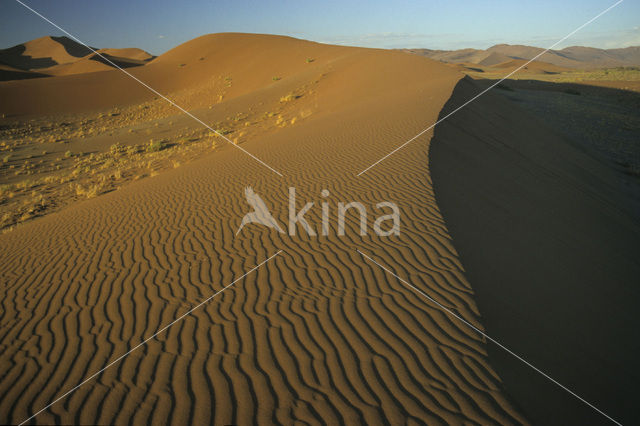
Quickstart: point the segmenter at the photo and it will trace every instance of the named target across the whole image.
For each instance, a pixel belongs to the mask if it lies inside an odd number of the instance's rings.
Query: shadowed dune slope
[[[462,75],[428,59],[396,52],[326,46],[284,38],[224,34],[195,50],[207,60],[218,52],[217,63],[224,73],[235,69],[222,59],[236,54],[240,93],[228,106],[248,104],[266,90],[261,78],[281,73],[283,81],[323,77],[312,95],[304,95],[317,112],[296,124],[245,142],[242,146],[283,173],[281,178],[229,145],[193,163],[36,220],[0,236],[0,346],[0,361],[5,368],[0,378],[0,423],[20,421],[201,301],[280,249],[282,254],[38,417],[41,423],[156,424],[506,424],[526,423],[487,361],[486,345],[478,336],[357,253],[361,249],[474,324],[482,328],[473,295],[434,199],[429,172],[429,134],[359,178],[355,174],[433,122]],[[288,187],[296,187],[297,209],[307,202],[316,203],[304,217],[318,233],[323,200],[331,209],[330,235],[311,237],[298,225],[295,237],[252,224],[234,236],[243,215],[251,210],[244,197],[244,187],[251,186],[286,227]],[[372,219],[390,210],[376,207],[380,201],[394,201],[402,211],[401,235],[390,237],[372,236]],[[344,236],[338,237],[335,216],[338,202],[361,201],[369,213],[367,235],[360,236],[358,217],[349,213]],[[182,46],[139,74],[183,61]],[[197,75],[213,69],[213,63],[198,68],[199,56],[182,68]],[[310,72],[304,58],[315,58]]]
[[[489,93],[445,121],[436,130],[431,149],[433,177],[437,200],[476,295],[489,334],[622,423],[633,424],[637,416],[640,345],[637,337],[640,264],[640,212],[624,194],[612,169],[575,148],[535,119],[501,96]],[[535,423],[549,425],[611,424],[608,420],[499,349],[489,346],[490,359],[504,378],[506,386]],[[442,115],[481,90],[471,80],[465,79],[458,84]]]
[[[26,71],[9,66],[0,64],[0,81],[15,80],[36,78],[45,77],[48,75],[30,71]]]

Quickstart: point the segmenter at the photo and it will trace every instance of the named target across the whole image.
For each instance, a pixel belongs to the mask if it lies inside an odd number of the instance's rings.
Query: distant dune
[[[628,66],[640,66],[640,46],[615,49],[601,49],[586,47],[575,46],[559,50],[550,50],[536,60],[565,68],[587,69]],[[452,51],[447,51],[423,49],[405,49],[405,50],[432,58],[443,62],[454,63],[460,63],[465,62],[490,66],[512,59],[520,59],[529,60],[545,50],[537,47],[518,45],[499,44],[485,50],[471,49],[464,49]]]
[[[46,36],[6,49],[0,50],[0,63],[24,72],[19,74],[0,73],[0,81],[24,78],[28,75],[32,77],[40,77],[102,71],[112,69],[113,66],[86,47],[67,37]],[[120,67],[127,67],[143,65],[154,57],[148,53],[138,48],[127,48],[123,49],[95,49]]]
[[[24,70],[33,70],[45,68],[56,65],[73,62],[91,53],[90,49],[66,37],[60,37],[46,36],[6,49],[0,50],[0,62]]]
[[[113,70],[114,64],[121,68],[129,68],[143,65],[154,57],[143,50],[135,48],[128,48],[126,49],[103,49],[97,50],[97,53],[92,53],[73,62],[56,65],[48,68],[41,69],[40,72],[54,76]]]

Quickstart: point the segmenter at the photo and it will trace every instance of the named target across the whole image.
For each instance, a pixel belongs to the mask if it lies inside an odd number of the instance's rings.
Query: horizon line
[[[189,42],[200,37],[208,35],[229,34],[256,35],[260,35],[280,37],[284,37],[323,44],[370,49],[397,50],[424,50],[446,52],[451,52],[463,50],[472,50],[485,51],[497,46],[519,46],[540,49],[545,49],[532,44],[512,43],[504,42],[493,44],[486,48],[464,47],[453,49],[444,49],[421,46],[403,47],[376,47],[357,45],[359,44],[341,43],[340,41],[316,40],[293,36],[285,34],[250,32],[228,31],[223,32],[205,33],[178,44],[158,54],[152,54],[157,57],[176,47]],[[549,51],[561,51],[572,48],[579,47],[607,51],[634,48],[640,48],[640,44],[622,47],[614,47],[604,48],[585,45],[577,44],[558,49],[553,49]],[[65,35],[46,34],[23,42],[6,47],[0,47],[0,51],[14,48],[30,42],[48,37],[53,38],[65,38],[71,41],[76,41]],[[96,49],[103,49],[107,48],[114,49],[137,48],[151,54],[152,53],[136,45],[129,45],[126,47],[121,47],[101,46]]]

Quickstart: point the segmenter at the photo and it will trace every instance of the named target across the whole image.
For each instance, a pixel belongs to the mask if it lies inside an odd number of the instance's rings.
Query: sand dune
[[[325,65],[339,55],[350,52],[351,48],[329,47],[319,44],[281,36],[259,37],[248,37],[237,34],[221,34],[200,37],[168,51],[144,67],[131,69],[129,72],[163,93],[172,93],[191,90],[198,90],[218,84],[233,85],[226,91],[225,100],[245,94],[257,92],[261,89],[274,84],[273,78],[292,77],[303,71],[309,73],[316,71],[306,63],[307,57]],[[71,75],[47,81],[19,82],[8,82],[0,84],[0,109],[11,115],[36,114],[50,114],[56,112],[75,112],[110,108],[115,105],[131,105],[152,99],[156,96],[117,69],[108,73]],[[65,96],[78,87],[90,87],[94,96]],[[27,101],[46,92],[48,97],[37,103]],[[214,103],[216,99],[203,99],[203,105]]]
[[[132,73],[177,98],[186,92],[194,103],[207,99],[214,108],[193,109],[209,123],[248,109],[268,108],[289,93],[297,122],[245,141],[242,146],[283,173],[283,179],[229,145],[198,161],[28,223],[0,237],[1,302],[0,319],[1,363],[7,367],[0,378],[0,422],[19,422],[187,310],[280,249],[283,253],[174,327],[36,418],[42,423],[296,424],[519,424],[527,421],[505,392],[500,379],[487,360],[487,348],[482,339],[357,253],[356,248],[376,258],[480,328],[481,316],[433,194],[428,153],[429,134],[363,176],[355,174],[435,120],[462,75],[429,59],[397,52],[329,46],[282,37],[224,34],[202,37],[177,48]],[[404,218],[400,237],[359,236],[357,218],[349,216],[346,237],[338,237],[333,223],[330,236],[310,237],[299,227],[295,238],[270,229],[252,224],[233,237],[242,217],[249,210],[243,191],[251,185],[265,200],[279,221],[286,222],[287,187],[296,186],[298,199],[317,203],[305,217],[317,228],[320,218],[321,189],[330,190],[328,201],[334,210],[338,201],[361,201],[372,215],[381,200],[397,202]],[[57,77],[45,85],[41,81],[2,83],[3,108],[16,115],[138,102],[150,97],[117,72],[108,72]],[[53,95],[40,106],[13,98],[19,93],[36,96],[45,92]],[[223,102],[204,96],[215,83],[227,89]],[[75,87],[90,88],[91,97],[61,98]]]
[[[18,77],[26,78],[24,71],[32,71],[31,77],[38,76],[53,76],[93,72],[114,69],[113,65],[86,47],[67,37],[60,37],[46,36],[6,49],[0,50],[0,63],[23,71]],[[92,48],[120,67],[124,68],[142,65],[153,59],[152,55],[140,49],[135,48],[113,49],[98,49]],[[13,74],[4,73],[2,81],[22,78],[11,78]]]
[[[155,57],[142,49],[134,48],[105,48],[103,49],[99,49],[98,52],[107,55],[118,58],[133,60],[144,61],[149,61]]]
[[[0,50],[0,62],[4,63],[23,70],[35,70],[61,64],[72,62],[91,53],[90,49],[66,37],[60,37],[46,36],[6,49]]]
[[[43,68],[41,71],[51,76],[55,76],[75,74],[89,73],[93,72],[113,70],[113,67],[102,62],[92,59],[93,55],[89,55],[85,58],[82,58],[76,61],[52,66],[53,67]]]
[[[84,57],[68,63],[59,64],[51,67],[41,69],[40,71],[47,74],[54,76],[87,73],[92,72],[113,70],[115,65],[121,68],[129,68],[144,65],[154,57],[141,49],[133,48],[125,49],[100,49],[96,51],[98,53],[91,53]]]

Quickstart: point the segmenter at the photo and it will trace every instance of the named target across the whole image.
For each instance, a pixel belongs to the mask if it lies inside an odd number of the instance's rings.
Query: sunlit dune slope
[[[210,123],[251,110],[268,113],[277,103],[288,120],[275,129],[239,141],[242,147],[280,172],[282,177],[229,144],[199,160],[22,225],[0,237],[0,301],[0,362],[8,368],[0,378],[0,422],[19,422],[197,304],[282,249],[279,255],[128,357],[37,417],[41,423],[158,424],[518,424],[527,423],[488,361],[484,339],[357,252],[370,255],[480,329],[481,316],[432,192],[428,148],[431,132],[361,176],[356,174],[434,122],[462,75],[451,68],[425,58],[400,52],[330,46],[282,37],[222,33],[198,38],[131,72],[144,81],[194,107],[193,112]],[[112,71],[52,78],[49,85],[12,83],[0,89],[11,100],[3,105],[13,114],[107,108],[148,99],[150,95],[121,73]],[[235,235],[243,215],[251,210],[244,195],[247,185],[260,195],[286,230],[289,187],[295,187],[297,210],[307,201],[315,204],[305,216],[317,234],[321,234],[321,202],[327,202],[332,210],[329,235],[309,235],[299,225],[294,236],[252,223]],[[377,204],[386,200],[397,204],[402,218],[400,235],[378,236],[371,230],[374,218],[388,212]],[[360,201],[368,213],[366,234],[361,235],[358,217],[349,213],[344,234],[339,236],[335,216],[338,202]],[[33,96],[52,95],[37,105],[14,98],[20,90]],[[226,90],[223,100],[209,96],[220,86]],[[175,116],[181,125],[192,119]],[[248,129],[259,125],[248,119]]]

